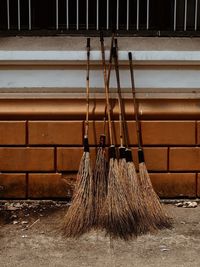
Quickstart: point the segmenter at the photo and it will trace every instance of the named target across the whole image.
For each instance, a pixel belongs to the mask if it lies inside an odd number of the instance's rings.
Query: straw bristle
[[[146,166],[144,162],[139,163],[139,175],[141,187],[143,191],[143,197],[144,205],[146,206],[147,210],[147,215],[152,226],[156,226],[159,229],[167,228],[171,228],[172,224],[172,221],[170,217],[169,217],[164,209],[161,204],[159,198],[155,192],[152,185]]]
[[[139,182],[134,163],[131,161],[127,163],[127,169],[129,184],[129,190],[130,194],[129,198],[132,205],[132,210],[135,217],[135,219],[137,223],[137,234],[139,235],[147,233],[151,231],[154,231],[156,227],[154,225],[153,226],[149,220],[148,211],[145,206],[144,203],[143,196],[143,192]]]
[[[95,165],[93,178],[94,182],[94,222],[95,226],[98,226],[99,225],[99,221],[100,213],[102,209],[106,198],[107,192],[107,177],[108,173],[107,168],[107,163],[105,155],[105,150],[103,147],[99,147],[97,152],[96,161]]]
[[[134,234],[134,230],[133,230],[135,223],[132,213],[127,202],[125,193],[121,181],[122,177],[120,177],[119,170],[122,174],[122,166],[118,165],[117,159],[111,158],[109,162],[108,186],[108,191],[103,211],[102,218],[102,225],[106,230],[109,235],[114,238],[120,238],[126,240],[130,239]]]
[[[93,225],[94,211],[94,207],[93,203],[94,199],[93,194],[93,180],[92,173],[90,165],[90,156],[89,152],[84,152],[80,163],[79,170],[77,176],[77,182],[74,193],[71,206],[70,206],[66,215],[64,219],[63,229],[65,237],[72,237],[77,238],[91,229]]]

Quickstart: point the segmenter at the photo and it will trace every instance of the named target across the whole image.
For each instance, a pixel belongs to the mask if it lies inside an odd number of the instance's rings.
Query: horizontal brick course
[[[143,144],[146,145],[194,145],[196,142],[195,134],[196,136],[196,130],[195,121],[142,121],[141,125],[142,129],[142,136]]]
[[[64,180],[61,174],[56,173],[52,174],[46,174],[38,173],[36,174],[29,174],[28,179],[29,183],[28,192],[28,197],[31,198],[64,198],[70,195],[71,195],[72,186],[70,186],[69,179],[70,181],[70,177],[74,178],[74,175],[68,175],[68,179],[67,184]]]
[[[21,174],[16,174],[12,173],[14,174],[0,174],[0,199],[13,198],[13,199],[26,198],[26,174],[20,173]]]
[[[72,173],[64,174],[63,176],[60,174],[41,174],[29,174],[29,184],[28,197],[31,198],[49,198],[47,197],[60,198],[71,197],[73,193],[74,186],[76,181],[76,174]],[[158,195],[163,198],[170,197],[196,197],[196,174],[192,173],[150,173],[150,177],[154,188]]]
[[[24,145],[26,141],[26,125],[25,121],[0,121],[0,145]]]
[[[155,190],[160,197],[166,197],[164,198],[173,197],[196,197],[196,174],[194,173],[153,173],[155,174],[150,174],[153,186]]]
[[[52,148],[0,148],[0,167],[1,171],[53,171],[54,169],[54,149]]]
[[[81,121],[29,121],[28,126],[29,131],[29,135],[28,139],[30,145],[43,145],[41,144],[48,145],[62,144],[71,145],[80,145],[82,144],[83,132],[83,122]]]
[[[200,148],[178,148],[180,147],[176,148],[177,147],[173,148],[170,148],[169,155],[169,169],[172,171],[196,171],[200,170]]]
[[[65,148],[59,147],[61,148],[57,148],[57,167],[58,171],[77,171],[78,169],[82,154],[83,154],[83,148],[74,148],[76,147],[69,148]],[[166,171],[167,169],[167,148],[144,148],[145,161],[149,170],[158,171]],[[95,147],[90,149],[91,161],[91,165],[94,166],[96,155],[96,151]],[[138,163],[137,148],[133,148],[132,151],[134,161],[137,167]]]
[[[84,133],[84,125],[83,121],[29,121],[29,145],[43,145],[41,144],[48,145],[82,145],[82,140]],[[195,134],[196,130],[195,121],[141,121],[142,133],[142,139],[144,145],[194,145],[196,142]],[[89,143],[92,145],[98,145],[99,139],[100,134],[104,133],[104,123],[101,121],[89,121]],[[135,121],[127,121],[128,137],[130,145],[136,145],[137,141]],[[113,137],[116,144],[120,144],[119,135],[119,122],[114,120],[113,124]],[[108,122],[106,124],[106,128],[107,144],[109,144]]]

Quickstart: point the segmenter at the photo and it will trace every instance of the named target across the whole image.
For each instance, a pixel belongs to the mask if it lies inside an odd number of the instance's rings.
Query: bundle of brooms
[[[89,94],[89,58],[90,52],[89,37],[87,43],[87,107],[85,127],[84,146],[84,152],[80,164],[79,171],[77,177],[77,184],[74,193],[71,205],[64,219],[64,232],[67,237],[78,237],[94,228],[106,229],[107,234],[114,238],[121,238],[126,240],[139,235],[159,229],[171,227],[171,219],[166,215],[152,186],[151,182],[144,160],[144,156],[141,141],[141,133],[138,115],[138,110],[134,86],[134,80],[131,54],[129,52],[129,62],[132,86],[133,98],[138,140],[139,174],[137,177],[130,148],[128,150],[127,131],[125,124],[125,113],[121,93],[117,49],[117,42],[115,42],[115,47],[111,47],[111,51],[108,75],[107,75],[103,37],[101,37],[101,44],[102,60],[104,72],[104,80],[106,103],[106,108],[108,120],[110,145],[108,149],[109,159],[108,173],[105,155],[105,134],[100,136],[100,143],[97,154],[94,174],[91,172],[88,139]],[[111,108],[109,96],[109,82],[112,59],[114,59],[118,93],[120,133],[119,162],[117,159],[116,149],[114,143],[111,116]],[[124,148],[124,138],[127,147]],[[113,46],[113,37],[110,45]]]
[[[124,153],[121,151],[124,150],[121,131],[120,132],[120,136],[121,144],[120,151],[121,159],[118,164],[116,153],[116,149],[114,143],[112,124],[111,117],[111,107],[109,97],[109,86],[106,69],[105,60],[105,54],[104,47],[102,44],[101,48],[103,65],[104,69],[104,81],[106,101],[107,111],[108,115],[109,135],[111,144],[109,148],[109,161],[108,182],[108,186],[106,200],[100,216],[100,226],[112,237],[118,237],[123,239],[127,239],[134,234],[134,227],[136,226],[135,222],[134,217],[128,204],[126,198],[126,192],[123,186],[123,176],[127,173],[124,172],[123,163],[125,160]],[[114,49],[115,48],[111,48],[112,55],[113,57]],[[110,64],[112,63],[112,58]],[[121,113],[119,115],[121,118]]]

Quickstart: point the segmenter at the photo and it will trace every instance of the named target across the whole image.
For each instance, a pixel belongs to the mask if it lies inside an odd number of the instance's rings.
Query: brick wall
[[[44,114],[38,109],[36,114],[32,105],[29,106],[29,112],[19,113],[19,103],[10,102],[9,109],[5,112],[0,114],[0,192],[0,199],[12,198],[23,199],[27,198],[31,199],[60,198],[71,196],[77,170],[82,153],[82,142],[84,122],[84,108],[82,113],[77,110],[77,106],[71,101],[71,110],[68,104],[68,106],[63,114],[51,113],[51,108],[43,102],[43,109],[47,109]],[[159,196],[168,198],[173,197],[200,197],[200,122],[197,115],[199,111],[195,109],[191,114],[185,110],[185,116],[179,116],[180,110],[172,108],[172,104],[178,107],[176,102],[164,100],[166,114],[158,113],[155,114],[155,108],[162,100],[156,100],[156,102],[151,101],[145,104],[150,110],[142,116],[142,136],[146,163],[154,186]],[[99,119],[103,114],[103,107],[101,112],[97,111],[90,114],[91,119],[89,127],[89,139],[91,147],[92,162],[94,162],[96,149],[98,144],[99,136],[103,131],[103,123]],[[130,119],[133,115],[130,110],[127,110],[129,137],[129,141],[133,154],[136,166],[138,165],[137,156],[137,147],[135,125],[135,121]],[[119,145],[119,123],[115,113],[114,131],[115,141]],[[188,101],[188,106],[194,106],[194,102]],[[57,102],[54,100],[54,109]],[[162,111],[163,105],[159,105]],[[195,108],[199,109],[198,104]],[[185,105],[185,99],[182,104]]]

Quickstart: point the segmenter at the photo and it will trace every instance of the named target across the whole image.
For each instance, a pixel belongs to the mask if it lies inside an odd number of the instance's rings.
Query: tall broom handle
[[[128,139],[127,128],[125,120],[125,110],[122,97],[120,81],[119,68],[118,51],[118,42],[116,38],[115,40],[116,56],[115,62],[116,70],[117,83],[118,91],[118,96],[120,104],[119,106],[121,106],[121,120],[122,118],[121,125],[121,130],[123,137],[124,140],[123,141],[127,148],[128,148]]]
[[[109,98],[109,84],[107,78],[107,73],[106,69],[105,56],[104,41],[102,33],[101,32],[100,39],[101,46],[102,60],[103,67],[104,79],[105,94],[106,98],[106,107],[108,116],[109,132],[110,142],[112,146],[114,144],[113,141],[112,125],[111,120],[111,108]],[[109,66],[113,63],[111,62],[113,61],[109,62]]]
[[[139,149],[142,149],[141,131],[140,122],[139,123],[138,109],[138,104],[136,98],[136,93],[134,79],[133,67],[132,60],[132,53],[130,52],[128,53],[129,61],[129,65],[131,80],[132,91],[133,97],[133,101],[135,114],[136,126],[137,137],[138,141],[138,145]]]
[[[112,49],[114,41],[115,35],[115,31],[113,28],[111,40],[110,51],[109,62],[108,66],[107,79],[107,85],[109,89],[110,79],[111,72],[112,66]],[[105,105],[104,118],[104,135],[105,133],[106,122],[107,112],[107,104]],[[104,44],[103,31],[100,31],[100,40],[103,44],[104,47]],[[105,59],[103,63],[104,65],[105,63]],[[105,67],[106,69],[106,66]]]
[[[108,69],[107,80],[108,87],[109,89],[110,77],[112,66],[112,50],[114,42],[115,35],[115,31],[113,29],[111,40],[110,50],[109,61]]]
[[[89,120],[89,86],[90,86],[89,82],[89,78],[90,64],[89,65],[90,61],[90,38],[87,38],[87,65],[86,82],[86,113],[85,130],[85,134],[86,138],[88,136]]]
[[[123,144],[123,134],[124,128],[122,114],[123,114],[122,109],[123,104],[122,103],[121,89],[120,82],[119,68],[118,61],[117,50],[116,45],[116,41],[115,43],[115,47],[113,47],[113,54],[112,52],[113,56],[115,65],[115,69],[117,84],[118,103],[119,107],[119,115],[120,131],[120,145],[122,148]]]

